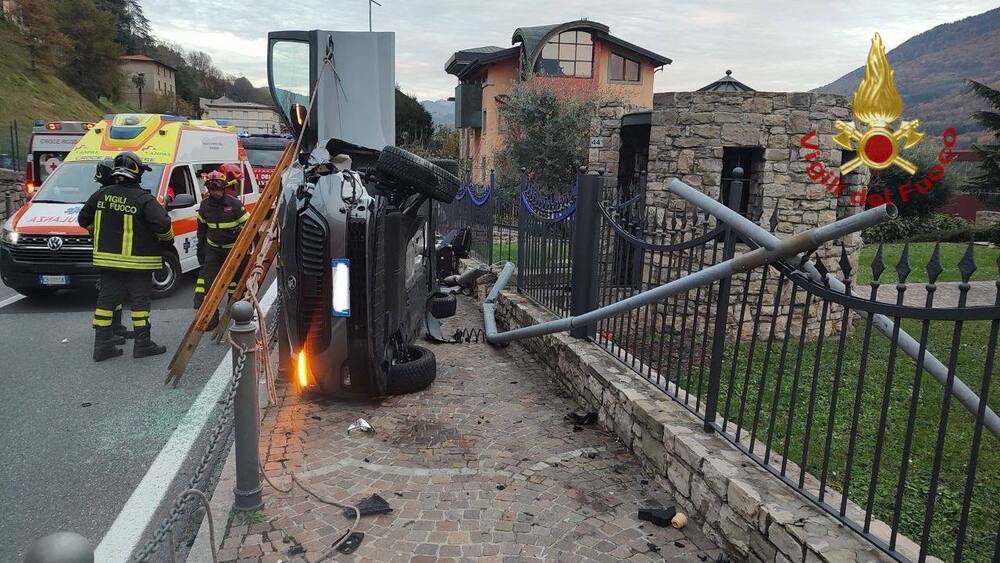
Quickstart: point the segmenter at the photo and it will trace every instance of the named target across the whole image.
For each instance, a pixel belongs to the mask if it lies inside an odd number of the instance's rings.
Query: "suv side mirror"
[[[166,210],[169,211],[176,209],[191,207],[195,205],[196,201],[193,195],[187,194],[178,194],[169,202],[165,206]]]

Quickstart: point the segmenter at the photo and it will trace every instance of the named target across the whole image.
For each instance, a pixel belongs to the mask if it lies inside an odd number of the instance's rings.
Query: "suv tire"
[[[457,300],[454,294],[443,294],[439,293],[431,296],[429,303],[429,309],[433,317],[440,319],[448,318],[455,315],[457,308]]]
[[[433,353],[429,350],[420,346],[410,345],[405,348],[405,353],[407,361],[391,365],[388,370],[388,378],[387,395],[397,395],[411,393],[422,390],[430,386],[436,376],[436,359]]]
[[[376,171],[392,182],[404,186],[411,186],[418,192],[443,203],[449,203],[453,201],[460,185],[459,179],[454,175],[427,160],[395,146],[386,146],[382,151],[376,164]]]

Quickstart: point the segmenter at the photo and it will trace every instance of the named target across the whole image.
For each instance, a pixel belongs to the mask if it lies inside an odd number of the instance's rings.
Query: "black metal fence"
[[[970,244],[880,245],[868,264],[859,264],[858,247],[825,248],[799,262],[759,268],[633,311],[580,332],[705,421],[706,429],[720,433],[759,465],[899,561],[933,556],[960,561],[1000,560],[1000,425],[994,411],[1000,410],[1000,391],[995,383],[1000,311],[1000,248]],[[517,262],[517,290],[559,316],[596,308],[710,266],[757,245],[701,211],[677,201],[651,206],[644,177],[619,187],[610,177],[598,180],[600,197],[578,193],[576,185],[559,196],[537,193],[524,176],[515,204],[483,201],[465,223],[484,235],[485,262],[507,259]],[[744,212],[759,225],[764,215],[757,197]],[[460,200],[443,211],[459,221],[469,204]],[[782,220],[776,208],[766,219],[767,229],[774,233]],[[739,209],[743,190],[731,188],[729,207]],[[502,257],[495,251],[497,242],[509,252]],[[857,277],[872,280],[864,284],[851,283]]]
[[[24,162],[31,131],[31,123],[12,121],[0,121],[0,168],[23,171],[25,162]]]

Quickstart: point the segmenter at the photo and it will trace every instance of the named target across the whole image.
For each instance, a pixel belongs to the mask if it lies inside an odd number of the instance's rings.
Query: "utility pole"
[[[369,6],[369,31],[371,32],[373,31],[372,24],[372,3],[381,7],[382,6],[378,1],[374,0],[368,0]]]

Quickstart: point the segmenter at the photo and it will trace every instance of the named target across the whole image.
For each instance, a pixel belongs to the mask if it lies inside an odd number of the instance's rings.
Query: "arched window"
[[[592,77],[593,55],[593,45],[591,33],[583,31],[568,31],[559,34],[551,39],[543,46],[541,55],[536,64],[535,71],[540,74],[556,76],[569,76],[587,78]]]

